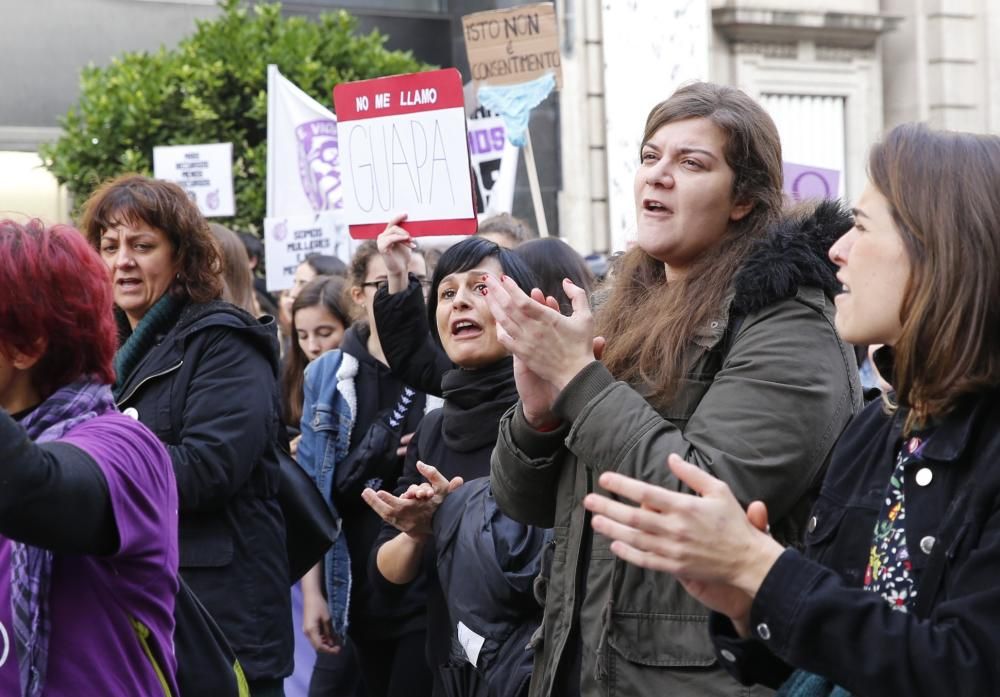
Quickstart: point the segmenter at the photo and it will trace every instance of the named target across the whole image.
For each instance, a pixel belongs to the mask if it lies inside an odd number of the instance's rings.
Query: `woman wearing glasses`
[[[349,641],[357,660],[368,697],[402,694],[419,696],[430,693],[430,675],[422,656],[425,641],[423,601],[382,597],[370,586],[366,571],[369,554],[381,527],[381,519],[360,497],[364,488],[393,490],[401,472],[406,445],[428,406],[440,405],[440,400],[429,400],[393,376],[388,369],[373,315],[373,299],[379,287],[387,284],[388,272],[374,240],[360,245],[351,263],[349,293],[362,319],[349,327],[338,350],[325,353],[310,364],[305,373],[305,398],[297,460],[313,477],[341,520],[343,533],[325,559],[322,572],[318,564],[303,580],[304,607],[303,628],[318,653],[310,689],[311,696],[356,694],[356,666],[341,650]],[[424,255],[415,251],[406,269],[419,280],[426,277]]]

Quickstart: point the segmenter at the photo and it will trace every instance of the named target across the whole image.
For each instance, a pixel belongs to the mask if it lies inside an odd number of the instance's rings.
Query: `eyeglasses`
[[[388,286],[388,281],[385,279],[378,279],[380,280],[368,281],[361,283],[361,287],[370,287],[374,288],[378,291],[387,290]],[[425,276],[416,276],[415,278],[424,289],[429,288],[431,281]]]

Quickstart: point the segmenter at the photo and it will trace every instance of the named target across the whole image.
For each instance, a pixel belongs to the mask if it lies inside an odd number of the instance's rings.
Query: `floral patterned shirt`
[[[900,447],[882,506],[874,528],[873,539],[864,580],[864,588],[882,595],[892,609],[905,612],[914,604],[917,593],[905,532],[904,472],[908,464],[919,455],[923,440],[913,436]]]

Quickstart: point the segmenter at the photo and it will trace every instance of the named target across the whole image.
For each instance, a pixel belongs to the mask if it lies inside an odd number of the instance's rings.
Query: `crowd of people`
[[[692,82],[653,108],[646,121],[635,177],[636,243],[598,280],[580,255],[558,238],[535,239],[528,225],[506,214],[481,222],[479,233],[442,250],[422,249],[399,214],[348,261],[314,255],[298,266],[292,287],[276,298],[254,281],[260,241],[208,222],[178,186],[129,173],[101,185],[84,204],[78,227],[0,219],[0,695],[209,695],[191,602],[230,652],[234,695],[284,696],[296,640],[308,643],[309,697],[539,697],[768,694],[795,697],[987,695],[1000,691],[1000,670],[988,658],[1000,649],[1000,472],[993,458],[1000,430],[1000,197],[1000,138],[900,124],[870,148],[867,187],[849,211],[837,200],[791,204],[783,196],[781,142],[763,107],[736,88]],[[279,487],[287,456],[308,474],[336,522],[332,546],[295,584]],[[862,366],[883,389],[862,389]]]

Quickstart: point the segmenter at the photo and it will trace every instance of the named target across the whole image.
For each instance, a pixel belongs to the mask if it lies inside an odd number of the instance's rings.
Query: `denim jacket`
[[[308,365],[305,372],[303,412],[301,422],[301,438],[297,453],[297,461],[312,477],[338,522],[338,536],[332,548],[324,557],[324,573],[333,629],[339,637],[346,637],[351,585],[350,559],[345,538],[340,530],[341,518],[334,506],[332,497],[335,468],[348,455],[357,404],[354,380],[358,370],[358,360],[338,349],[325,353]]]

